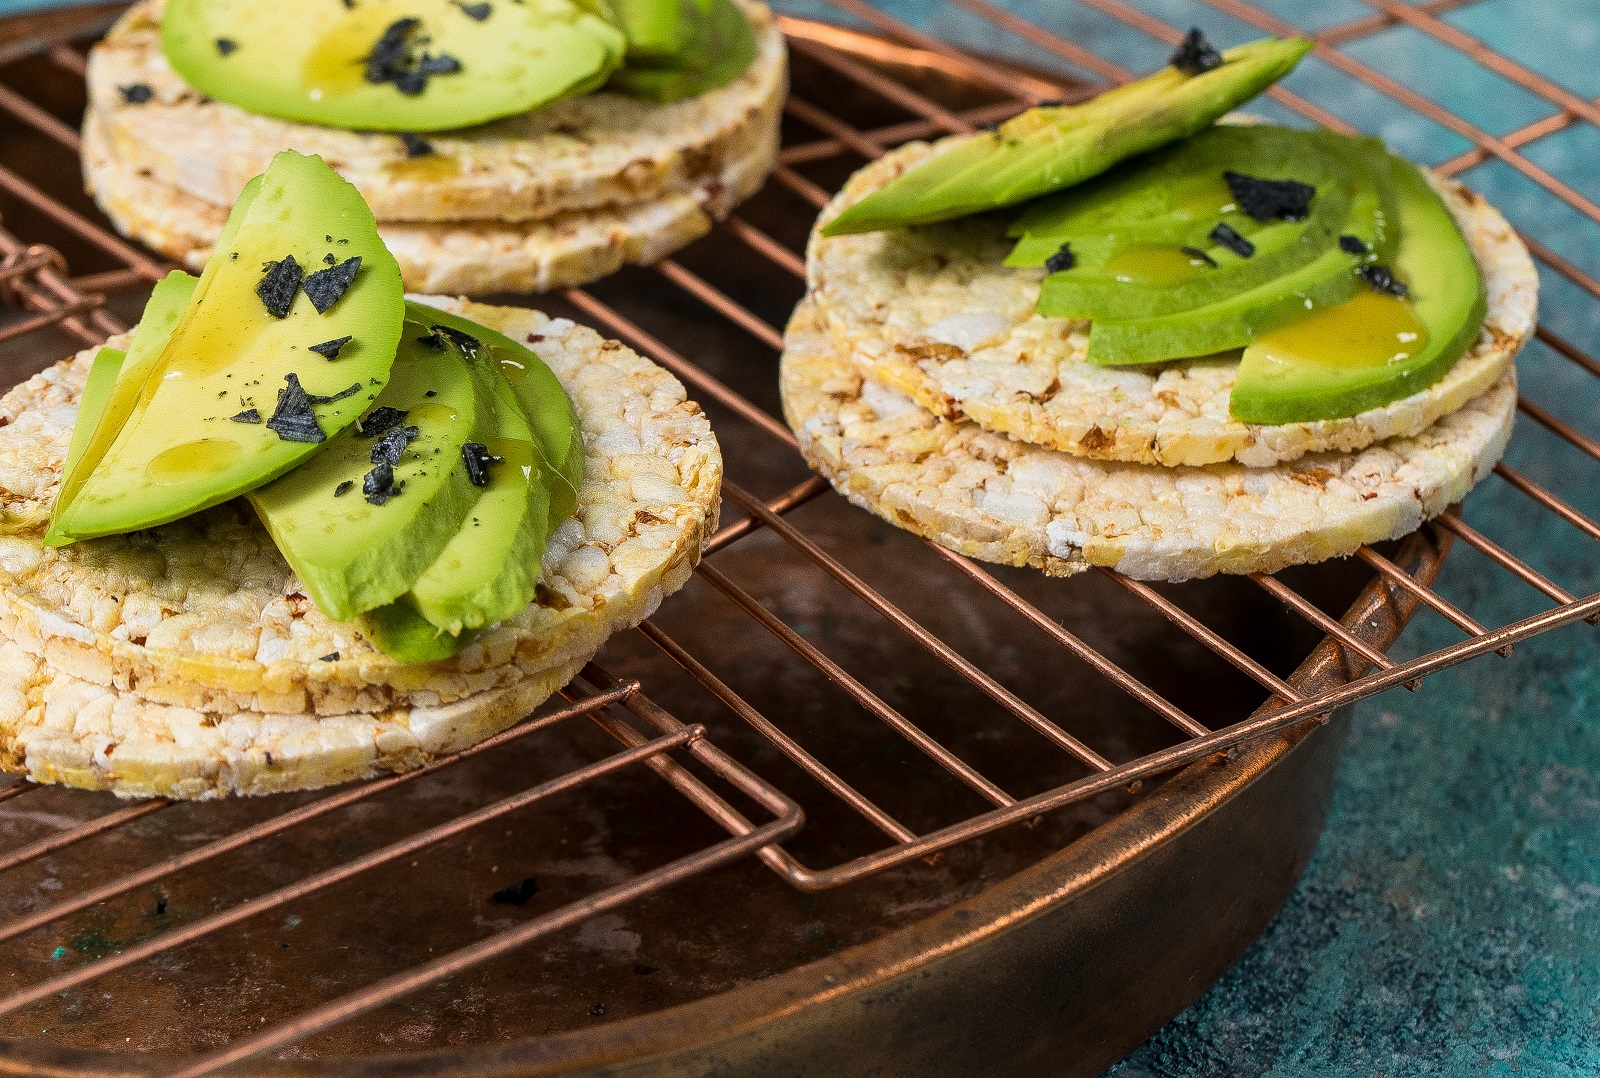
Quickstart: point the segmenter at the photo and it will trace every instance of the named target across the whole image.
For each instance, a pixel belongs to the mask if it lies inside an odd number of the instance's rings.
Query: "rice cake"
[[[133,6],[90,52],[87,79],[89,109],[100,112],[118,154],[160,181],[212,205],[231,207],[247,181],[266,170],[274,153],[288,148],[321,156],[359,190],[379,221],[516,222],[549,218],[567,211],[640,203],[699,189],[774,139],[787,86],[786,47],[768,9],[757,2],[745,5],[758,36],[759,56],[739,80],[695,97],[662,105],[603,91],[560,101],[535,111],[463,130],[427,134],[434,153],[412,159],[398,136],[297,123],[252,113],[198,94],[170,67],[160,46],[160,0],[146,0]],[[128,104],[119,87],[148,85],[152,97],[143,103]]]
[[[93,351],[51,367],[0,399],[0,640],[43,666],[45,685],[82,683],[136,716],[157,714],[155,739],[168,738],[174,708],[207,730],[230,714],[242,716],[236,730],[321,728],[289,723],[339,717],[369,731],[394,723],[449,722],[476,738],[502,706],[520,714],[563,682],[615,632],[640,621],[686,581],[718,519],[722,461],[706,417],[668,372],[591,330],[534,311],[424,298],[530,344],[552,369],[573,397],[587,447],[578,514],[555,529],[534,605],[491,628],[452,659],[428,665],[401,665],[373,648],[352,624],[331,622],[313,606],[248,506],[240,499],[157,529],[48,549],[41,542]],[[21,732],[54,729],[43,690],[0,692],[0,767],[31,767]],[[70,724],[50,737],[84,740],[105,731]],[[178,741],[197,745],[214,737],[189,731]],[[39,679],[17,658],[18,677]],[[54,759],[83,761],[64,747]],[[418,745],[455,744],[442,735]],[[310,732],[302,750],[316,756]]]
[[[1174,581],[1225,573],[1273,572],[1288,566],[1350,554],[1360,546],[1406,534],[1459,499],[1494,466],[1509,439],[1516,410],[1516,373],[1509,368],[1489,390],[1415,436],[1391,439],[1352,453],[1322,452],[1261,469],[1232,462],[1173,467],[1092,460],[1020,442],[967,421],[935,416],[898,391],[876,381],[823,330],[815,303],[806,299],[787,328],[780,383],[785,414],[809,463],[851,501],[896,525],[971,557],[1068,576],[1092,565],[1110,567],[1137,579]]]
[[[1193,360],[1141,367],[1100,367],[1087,363],[1088,321],[1041,317],[1034,312],[1045,270],[1008,268],[1002,264],[1012,245],[1002,215],[981,216],[909,230],[825,238],[814,232],[808,255],[809,285],[835,347],[853,357],[876,380],[900,390],[933,412],[1086,458],[1168,465],[1201,465],[1230,459],[1261,468],[1325,450],[1356,450],[1392,437],[1414,435],[1497,384],[1535,328],[1538,280],[1528,252],[1499,212],[1459,184],[1434,178],[1484,273],[1489,311],[1479,342],[1439,382],[1400,400],[1344,419],[1266,426],[1241,423],[1229,414],[1229,398],[1238,365],[1236,358]],[[820,217],[819,224],[955,140],[907,144],[858,172]]]
[[[572,210],[544,220],[524,222],[411,223],[378,221],[379,233],[398,262],[407,287],[415,291],[452,293],[533,292],[578,285],[604,277],[627,264],[649,265],[705,234],[736,205],[759,190],[776,157],[778,133],[773,129],[748,157],[727,162],[726,168],[691,190],[663,194],[651,201],[587,210]],[[87,189],[120,232],[199,272],[226,220],[230,209],[195,197],[146,173],[116,154],[97,110],[86,114],[81,150]]]

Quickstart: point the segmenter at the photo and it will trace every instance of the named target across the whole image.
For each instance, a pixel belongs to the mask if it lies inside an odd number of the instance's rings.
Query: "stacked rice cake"
[[[378,219],[381,234],[413,291],[461,292],[536,291],[588,282],[628,264],[650,264],[698,237],[760,187],[775,160],[787,73],[784,41],[765,5],[751,1],[745,9],[758,36],[758,56],[741,78],[697,97],[660,105],[603,90],[469,129],[412,137],[358,132],[280,120],[207,98],[185,83],[169,64],[160,45],[161,0],[143,0],[128,11],[90,53],[82,151],[87,188],[120,231],[196,270],[203,265],[240,190],[283,148],[319,155],[359,189]]]
[[[716,523],[723,462],[706,418],[672,375],[595,331],[531,311],[430,298],[431,302],[529,344],[557,375],[575,404],[586,448],[578,511],[550,537],[535,603],[448,660],[421,666],[401,664],[375,649],[353,625],[329,620],[314,607],[251,509],[240,499],[159,528],[47,549],[42,542],[94,350],[51,367],[0,398],[0,769],[46,781],[137,796],[199,798],[308,788],[419,766],[435,756],[469,746],[516,722],[570,680],[614,631],[638,623],[686,581]]]
[[[1066,575],[1100,564],[1142,579],[1180,580],[1214,574],[1264,572],[1351,553],[1361,545],[1403,535],[1461,498],[1498,461],[1510,435],[1517,403],[1514,358],[1534,329],[1538,281],[1529,254],[1500,214],[1462,186],[1435,179],[1484,276],[1489,308],[1480,339],[1443,379],[1415,394],[1349,418],[1272,426],[1244,424],[1228,413],[1237,360],[1195,360],[1143,367],[1101,367],[1087,362],[1088,323],[1035,314],[1044,269],[1006,268],[1006,223],[992,214],[906,230],[826,238],[814,232],[808,254],[808,294],[788,328],[781,378],[784,409],[809,462],[851,500],[900,526],[973,557]],[[918,142],[901,148],[856,174],[823,215],[820,225],[937,151]]]

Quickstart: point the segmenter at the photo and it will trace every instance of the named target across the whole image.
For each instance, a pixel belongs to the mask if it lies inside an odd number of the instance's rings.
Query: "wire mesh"
[[[1194,614],[1185,588],[1159,588],[1102,571],[1127,596],[1260,689],[1261,707],[1212,729],[1008,583],[1003,574],[928,543],[928,555],[944,579],[965,581],[994,602],[1027,647],[1092,671],[1165,726],[1166,745],[1129,756],[1103,750],[1073,730],[1070,716],[1046,715],[831,552],[802,519],[805,508],[833,496],[812,476],[764,498],[730,483],[724,491],[733,518],[710,541],[697,583],[832,686],[851,704],[850,723],[880,724],[970,793],[972,808],[957,818],[919,830],[851,781],[801,734],[787,730],[735,688],[718,655],[698,651],[659,620],[643,623],[639,636],[764,743],[882,838],[878,845],[819,866],[807,863],[785,841],[802,829],[794,801],[648,697],[640,686],[592,666],[567,690],[569,703],[475,748],[416,772],[340,790],[0,925],[0,942],[278,834],[515,740],[587,715],[621,743],[618,752],[385,847],[0,998],[0,1016],[173,948],[515,809],[643,763],[707,815],[730,837],[531,921],[327,1002],[227,1045],[172,1072],[192,1078],[257,1053],[274,1051],[470,966],[715,865],[753,853],[793,886],[813,892],[838,887],[1080,801],[1123,789],[1399,685],[1415,688],[1424,676],[1572,622],[1600,618],[1600,594],[1574,594],[1452,511],[1394,549],[1362,549],[1357,558],[1398,609],[1429,608],[1463,636],[1454,644],[1398,662],[1376,647],[1353,615],[1332,616],[1285,577],[1252,577],[1265,594],[1343,649],[1347,678],[1335,687],[1309,692]],[[1046,99],[1078,100],[1133,76],[1130,70],[989,0],[953,0],[967,12],[1082,74],[1070,78],[1023,71],[963,52],[860,0],[828,0],[842,14],[869,26],[872,36],[795,18],[780,19],[794,55],[830,77],[797,82],[775,180],[791,205],[762,219],[742,210],[717,230],[768,268],[780,294],[761,303],[680,256],[652,268],[695,319],[709,312],[744,334],[752,362],[771,370],[782,342],[779,320],[803,288],[805,226],[846,174],[904,140],[968,132]],[[1490,48],[1440,17],[1478,0],[1365,0],[1374,13],[1313,34],[1320,61],[1469,142],[1471,148],[1436,166],[1450,176],[1491,160],[1501,162],[1584,216],[1600,223],[1600,206],[1522,153],[1526,147],[1575,123],[1600,123],[1600,108]],[[1041,790],[1014,793],[872,688],[863,677],[772,608],[718,556],[758,535],[779,546],[1029,731],[1079,775]],[[0,190],[29,215],[9,222],[18,231],[70,237],[108,266],[75,278],[53,247],[0,230],[0,291],[19,313],[0,324],[0,342],[96,343],[124,328],[111,307],[128,307],[167,267],[114,233],[56,178],[0,167]],[[1549,104],[1549,114],[1504,135],[1492,135],[1344,50],[1353,43],[1400,24],[1426,35]],[[776,458],[794,460],[795,439],[770,409],[691,359],[695,342],[651,330],[601,285],[549,297],[668,368]],[[1460,542],[1542,602],[1527,616],[1487,626],[1433,586],[1451,544]],[[115,810],[0,855],[0,872],[58,853],[169,807],[154,801]],[[1600,542],[1600,526],[1563,496],[1503,463],[1493,474],[1538,511]],[[66,154],[78,151],[76,129],[17,89],[0,85],[0,110]],[[1082,5],[1163,44],[1178,42],[1184,30],[1122,0],[1081,0]],[[1521,400],[1522,414],[1582,453],[1600,460],[1600,444],[1535,401]],[[1271,34],[1297,30],[1248,0],[1202,0],[1210,8]],[[1523,237],[1541,264],[1600,301],[1600,282],[1532,237]],[[1272,99],[1309,121],[1350,133],[1349,122],[1280,86]],[[688,756],[772,817],[757,825],[679,759]],[[1600,360],[1545,326],[1537,338],[1580,370],[1600,377]],[[82,79],[83,53],[58,43],[41,52],[62,78]],[[907,70],[959,82],[965,92],[947,101]],[[23,796],[36,787],[17,781],[0,788],[0,801]]]

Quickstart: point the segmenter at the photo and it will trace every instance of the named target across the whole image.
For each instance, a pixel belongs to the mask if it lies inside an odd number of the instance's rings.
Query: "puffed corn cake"
[[[1477,259],[1487,290],[1487,316],[1478,342],[1438,382],[1401,399],[1347,418],[1266,426],[1240,422],[1230,415],[1229,400],[1238,366],[1237,359],[1193,360],[1139,367],[1100,367],[1087,362],[1088,321],[1041,317],[1034,310],[1046,270],[1005,267],[1003,263],[1013,244],[999,215],[980,216],[914,229],[826,238],[813,231],[808,254],[808,289],[834,349],[849,355],[873,379],[908,395],[926,410],[1084,458],[1166,465],[1201,465],[1231,460],[1259,468],[1326,451],[1354,451],[1392,438],[1414,436],[1500,383],[1535,326],[1538,279],[1527,250],[1502,216],[1480,197],[1454,182],[1432,177]],[[818,221],[820,227],[853,203],[960,139],[935,144],[911,143],[856,172]]]
[[[533,311],[422,297],[529,344],[552,369],[573,398],[587,449],[577,514],[555,529],[534,603],[450,659],[427,665],[403,665],[377,651],[352,624],[332,622],[316,609],[245,502],[240,499],[163,527],[48,549],[41,543],[94,351],[57,363],[0,398],[0,768],[32,778],[132,796],[200,798],[306,788],[419,766],[433,756],[470,745],[512,724],[568,681],[614,632],[642,621],[686,581],[717,521],[723,461],[705,416],[668,372],[587,328]]]
[[[1025,443],[967,421],[936,416],[905,394],[876,380],[826,332],[815,302],[807,298],[788,327],[780,370],[784,412],[807,461],[851,501],[892,523],[971,557],[1065,576],[1101,565],[1135,578],[1173,581],[1224,573],[1268,572],[1351,553],[1362,545],[1405,535],[1458,500],[1495,465],[1509,438],[1516,413],[1516,373],[1509,368],[1489,390],[1415,435],[1392,438],[1355,452],[1308,453],[1291,462],[1256,469],[1233,462],[1196,466],[1166,466],[1093,460]]]
[[[592,281],[628,263],[651,263],[698,237],[758,189],[775,162],[787,75],[786,47],[769,10],[758,1],[743,4],[758,37],[758,56],[744,74],[727,85],[681,101],[658,104],[602,90],[474,127],[426,135],[431,152],[415,158],[400,136],[285,121],[208,98],[189,86],[167,61],[160,41],[161,0],[144,0],[130,8],[89,55],[84,157],[86,186],[120,231],[190,265],[210,247],[244,185],[285,148],[320,156],[359,190],[400,262],[407,286],[413,290],[483,292],[553,288]],[[122,87],[148,86],[149,99],[129,101]]]

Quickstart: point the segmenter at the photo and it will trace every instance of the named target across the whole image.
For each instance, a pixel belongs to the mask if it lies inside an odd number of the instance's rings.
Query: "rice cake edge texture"
[[[784,411],[808,462],[852,502],[907,530],[974,558],[1068,576],[1092,566],[1110,567],[1137,579],[1174,581],[1225,573],[1266,572],[1352,553],[1361,545],[1405,535],[1461,498],[1498,461],[1510,436],[1516,408],[1516,370],[1508,370],[1490,390],[1414,437],[1393,439],[1354,453],[1321,452],[1263,469],[1232,463],[1178,467],[1091,460],[1023,443],[973,423],[934,416],[902,393],[872,380],[851,357],[840,354],[808,298],[789,325],[780,369]]]
[[[491,627],[455,658],[423,666],[400,664],[377,651],[348,624],[332,622],[316,610],[247,506],[237,500],[162,528],[47,550],[41,541],[93,351],[55,365],[0,398],[0,635],[19,652],[43,662],[50,677],[73,679],[142,705],[174,707],[200,716],[271,716],[276,721],[404,715],[456,706],[496,708],[498,700],[545,696],[618,630],[638,623],[687,580],[718,520],[722,459],[708,421],[674,377],[622,345],[581,326],[532,311],[429,299],[529,343],[555,372],[574,400],[587,446],[578,513],[557,528],[549,543],[536,601],[519,615]],[[0,764],[18,767],[17,733],[44,721],[32,712],[47,703],[36,695],[0,692]]]

